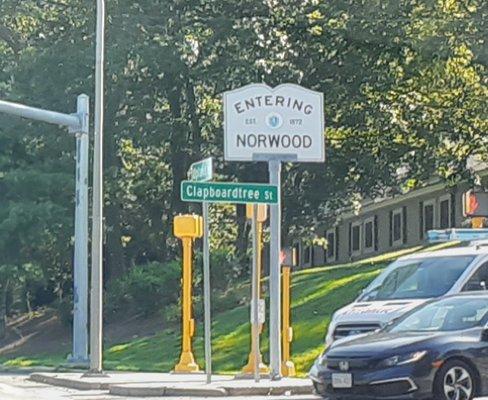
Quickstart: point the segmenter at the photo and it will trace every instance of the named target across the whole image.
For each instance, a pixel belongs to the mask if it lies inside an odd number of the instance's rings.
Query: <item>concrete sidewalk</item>
[[[211,384],[206,384],[204,374],[188,374],[108,372],[106,377],[95,377],[85,378],[79,373],[34,373],[29,376],[32,381],[79,390],[103,390],[114,395],[134,397],[188,396],[209,397],[254,396],[281,396],[308,395],[312,394],[312,386],[309,379],[287,378],[277,381],[272,381],[268,379],[262,379],[258,384],[253,380],[235,379],[231,376],[219,375],[214,375]]]

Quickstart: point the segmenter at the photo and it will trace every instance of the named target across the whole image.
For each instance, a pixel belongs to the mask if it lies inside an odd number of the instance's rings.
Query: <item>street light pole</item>
[[[93,170],[93,206],[92,247],[92,258],[90,328],[90,369],[89,374],[103,375],[102,347],[103,329],[103,127],[104,105],[104,43],[105,21],[105,0],[97,0],[96,45],[95,92],[95,107],[94,111],[95,117]]]
[[[76,170],[75,221],[75,239],[73,279],[74,283],[73,292],[73,351],[68,361],[74,365],[80,365],[87,367],[89,362],[88,351],[88,296],[89,290],[88,279],[89,275],[88,266],[89,205],[88,192],[89,157],[89,137],[87,131],[85,133],[81,132],[76,134]],[[87,95],[79,95],[77,107],[79,114],[84,115],[86,119],[85,123],[88,128],[89,124],[89,99]]]
[[[76,132],[81,131],[82,122],[77,114],[67,114],[31,107],[16,103],[0,100],[0,112],[28,119],[36,120],[57,125],[67,126],[71,132]]]
[[[28,106],[21,104],[0,100],[0,112],[25,118],[68,127],[68,131],[76,136],[76,182],[75,233],[73,274],[74,278],[73,333],[73,339],[72,352],[68,359],[71,364],[84,365],[88,362],[88,333],[87,328],[88,298],[88,183],[89,121],[89,97],[83,94],[78,96],[77,103],[77,112],[73,114],[66,114]]]

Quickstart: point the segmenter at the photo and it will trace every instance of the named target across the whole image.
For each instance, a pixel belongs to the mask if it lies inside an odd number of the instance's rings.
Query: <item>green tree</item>
[[[326,164],[292,164],[284,166],[284,231],[288,239],[321,236],[316,227],[337,216],[343,207],[358,205],[363,198],[405,191],[422,185],[435,175],[453,183],[470,176],[465,160],[471,155],[486,156],[487,93],[486,48],[488,4],[481,0],[299,1],[164,0],[116,0],[108,2],[106,140],[105,144],[106,220],[105,264],[107,280],[120,276],[136,265],[173,260],[178,253],[178,242],[171,236],[173,215],[200,208],[180,202],[179,185],[192,161],[211,155],[216,157],[219,180],[267,181],[265,164],[223,162],[222,92],[254,81],[272,85],[290,81],[325,93]],[[23,265],[30,261],[44,269],[49,288],[63,298],[71,291],[74,142],[63,130],[0,116],[0,249],[6,249],[1,265]],[[93,2],[66,0],[61,2],[4,0],[0,5],[0,97],[72,113],[75,97],[83,91],[93,97],[94,14]],[[245,260],[248,230],[243,207],[215,207],[213,248],[224,248],[238,260]],[[246,271],[240,263],[236,277]]]

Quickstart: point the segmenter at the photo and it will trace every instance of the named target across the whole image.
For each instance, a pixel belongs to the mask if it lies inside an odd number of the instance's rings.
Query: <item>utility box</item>
[[[199,238],[203,236],[203,219],[201,216],[193,214],[188,214],[184,215],[179,215],[174,218],[174,235],[179,238]]]

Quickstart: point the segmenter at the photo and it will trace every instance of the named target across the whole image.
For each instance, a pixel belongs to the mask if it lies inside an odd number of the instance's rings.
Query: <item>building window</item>
[[[439,200],[439,227],[442,229],[446,229],[451,227],[452,226],[451,221],[451,196],[449,195],[445,195],[447,196],[442,196]]]
[[[357,222],[352,224],[351,229],[351,251],[352,255],[355,255],[360,254],[361,250],[361,222]]]
[[[311,260],[311,246],[306,246],[303,251],[303,262],[305,265],[309,265]]]
[[[336,260],[336,234],[335,229],[331,229],[326,232],[327,245],[326,254],[326,258],[327,262],[332,262]]]
[[[401,209],[397,209],[392,212],[392,245],[394,246],[399,245],[403,243],[403,209],[399,208]]]
[[[423,232],[425,233],[429,231],[430,230],[434,229],[435,225],[435,204],[433,200],[429,201],[427,201],[423,203]]]
[[[370,252],[374,251],[375,243],[375,219],[376,218],[373,217],[366,219],[364,223],[364,248],[365,252]]]
[[[293,246],[293,250],[296,255],[296,260],[297,266],[301,266],[302,264],[302,258],[300,252],[300,244],[298,243],[294,243]]]

